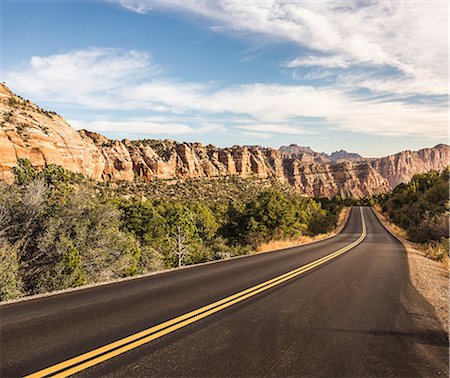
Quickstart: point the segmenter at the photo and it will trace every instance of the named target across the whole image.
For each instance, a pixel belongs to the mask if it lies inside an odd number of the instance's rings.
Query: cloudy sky
[[[116,138],[166,138],[227,146],[235,144],[256,144],[275,147],[292,143],[311,146],[315,150],[329,152],[342,148],[369,156],[379,156],[407,149],[416,149],[448,141],[448,27],[449,5],[447,1],[280,1],[58,0],[2,0],[1,17],[1,79],[14,91],[46,108],[61,113],[75,128],[86,128]]]

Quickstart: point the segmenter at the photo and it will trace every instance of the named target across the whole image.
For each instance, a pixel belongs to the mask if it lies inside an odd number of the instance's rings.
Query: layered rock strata
[[[298,151],[310,155],[303,157],[274,149],[257,146],[236,146],[224,148],[196,143],[180,143],[170,140],[111,140],[100,134],[84,130],[76,131],[60,116],[55,113],[46,111],[31,102],[13,94],[6,86],[0,85],[0,178],[10,182],[14,179],[11,170],[17,163],[17,158],[28,158],[37,169],[53,163],[96,180],[103,181],[206,178],[233,175],[244,177],[274,178],[288,183],[305,195],[330,197],[335,195],[361,197],[386,192],[399,183],[407,181],[415,174],[433,169],[442,170],[449,164],[450,147],[443,144],[415,152],[405,151],[379,159],[346,160],[337,162],[320,161],[309,151]]]

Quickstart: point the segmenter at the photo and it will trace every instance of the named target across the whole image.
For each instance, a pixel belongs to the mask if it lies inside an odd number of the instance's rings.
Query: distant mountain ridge
[[[333,152],[330,156],[330,158],[333,162],[342,161],[352,161],[365,159],[362,156],[357,153],[350,153],[346,151],[341,149],[341,150]]]
[[[300,155],[304,153],[315,154],[313,153],[317,153],[310,148],[312,147],[306,146],[308,147],[301,146],[294,144],[292,144],[288,146],[281,146],[279,149],[280,152],[291,155]]]
[[[307,163],[312,162],[324,164],[328,164],[341,163],[347,161],[357,161],[365,159],[360,155],[356,153],[350,153],[344,150],[336,151],[329,155],[323,152],[317,152],[313,150],[309,146],[305,147],[294,144],[287,146],[281,146],[279,150],[284,158],[296,158],[302,161]]]
[[[34,104],[15,95],[5,85],[0,85],[0,178],[12,182],[13,176],[11,170],[17,163],[17,158],[27,158],[37,168],[53,163],[96,180],[102,181],[208,178],[232,175],[243,177],[273,178],[289,184],[304,195],[329,197],[339,194],[344,197],[362,197],[389,191],[398,183],[407,181],[415,174],[433,169],[442,170],[449,164],[450,146],[444,145],[423,149],[416,152],[405,151],[379,159],[362,158],[356,154],[340,151],[330,155],[314,152],[310,147],[288,146],[279,150],[257,146],[236,146],[224,148],[198,143],[181,143],[171,140],[111,140],[100,134],[84,130],[76,131],[58,114],[44,110]]]
[[[313,151],[310,146],[306,147],[301,146],[294,144],[287,146],[280,146],[279,150],[283,158],[292,159],[297,159],[304,163],[311,163],[328,164],[332,163],[330,157],[326,154]]]

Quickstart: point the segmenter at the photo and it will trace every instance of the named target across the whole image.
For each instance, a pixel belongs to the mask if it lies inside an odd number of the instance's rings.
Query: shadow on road
[[[409,338],[413,339],[412,341],[422,344],[425,344],[439,346],[449,346],[449,341],[447,335],[444,331],[438,331],[412,332],[398,331],[382,330],[363,330],[332,328],[318,328],[318,330],[330,331],[337,332],[352,333],[367,334],[367,335],[376,336]]]

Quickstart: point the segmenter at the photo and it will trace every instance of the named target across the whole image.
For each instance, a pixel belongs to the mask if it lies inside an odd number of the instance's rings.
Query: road
[[[0,306],[1,325],[1,377],[22,376],[33,373],[37,376],[66,376],[75,373],[80,376],[308,376],[420,376],[448,375],[448,336],[440,327],[431,307],[410,283],[406,253],[402,245],[386,231],[369,208],[353,208],[346,225],[339,235],[313,244],[257,255],[183,269],[132,280]]]

